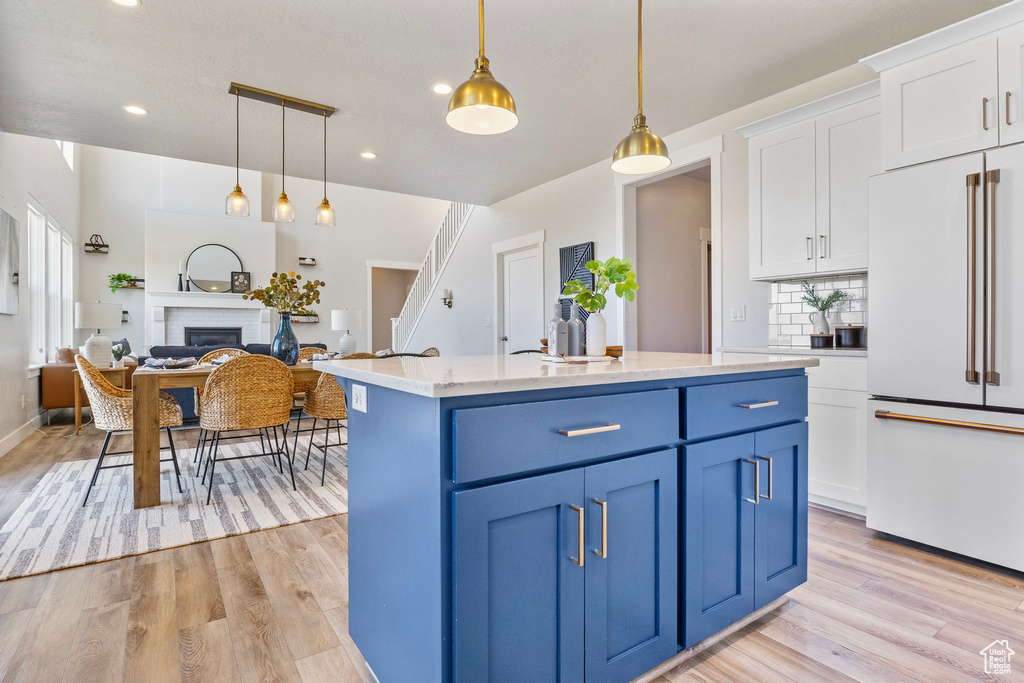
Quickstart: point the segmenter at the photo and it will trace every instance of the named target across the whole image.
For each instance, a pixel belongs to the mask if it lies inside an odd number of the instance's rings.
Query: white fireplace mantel
[[[243,300],[241,294],[202,292],[165,292],[146,290],[147,314],[146,346],[161,345],[166,344],[165,309],[172,308],[197,309],[222,309],[247,310],[259,315],[259,340],[246,340],[245,343],[256,341],[263,343],[269,343],[271,337],[270,330],[271,317],[270,310],[257,301]]]

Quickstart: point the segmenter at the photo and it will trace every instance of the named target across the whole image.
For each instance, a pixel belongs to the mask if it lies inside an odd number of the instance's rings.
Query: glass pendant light
[[[619,142],[614,151],[611,167],[613,171],[625,174],[646,174],[666,168],[671,163],[665,142],[648,128],[642,106],[643,85],[642,66],[643,14],[642,6],[643,0],[638,0],[638,110],[631,132]]]
[[[327,196],[327,113],[325,110],[324,115],[324,197],[322,203],[317,207],[316,214],[315,225],[321,227],[335,227],[336,224],[334,208],[330,205]]]
[[[295,212],[293,203],[289,200],[285,191],[285,113],[286,109],[284,101],[282,101],[282,191],[278,200],[274,203],[272,215],[274,222],[282,222],[287,223],[294,222],[295,218]]]
[[[489,69],[489,62],[484,53],[484,1],[479,0],[479,54],[475,61],[476,68],[470,78],[455,89],[450,98],[446,120],[448,125],[458,131],[479,135],[488,135],[504,133],[516,126],[519,120],[517,115],[514,101],[508,90],[495,80]]]
[[[248,197],[243,193],[239,183],[239,94],[236,88],[236,184],[233,191],[228,194],[226,199],[225,210],[226,215],[237,217],[246,217],[250,215],[250,205]]]

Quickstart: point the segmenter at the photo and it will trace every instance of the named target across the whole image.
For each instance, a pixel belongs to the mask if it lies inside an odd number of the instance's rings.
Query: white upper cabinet
[[[1007,145],[1024,141],[1024,67],[1024,25],[1000,33],[997,37],[998,49],[998,80],[1001,93],[999,100],[1000,118],[999,116],[1000,144]]]
[[[750,278],[771,280],[792,278],[820,273],[861,272],[867,270],[867,193],[869,176],[882,171],[880,158],[881,124],[877,80],[737,129],[749,139],[749,214]]]

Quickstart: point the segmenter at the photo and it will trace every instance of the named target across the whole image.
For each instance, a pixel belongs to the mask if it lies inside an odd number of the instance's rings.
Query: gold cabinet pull
[[[770,501],[773,500],[773,490],[774,486],[773,482],[774,478],[773,473],[773,458],[764,456],[758,456],[759,459],[767,460],[768,464],[768,495],[766,496],[760,494],[758,489],[759,497]]]
[[[1005,91],[1005,121],[1007,126],[1012,125],[1010,111],[1011,95],[1011,91]]]
[[[744,403],[739,405],[740,408],[745,409],[757,409],[769,407],[778,406],[780,401],[776,400],[771,400],[767,401],[758,403]]]
[[[601,506],[602,512],[602,527],[601,548],[593,550],[598,557],[604,558],[608,558],[608,502],[596,498],[592,500],[597,504]]]
[[[570,508],[578,513],[578,557],[571,558],[574,563],[581,567],[584,567],[584,533],[585,529],[584,518],[584,511],[582,507],[572,504]]]
[[[568,437],[573,437],[593,434],[620,430],[622,425],[616,424],[609,424],[606,425],[588,428],[571,430],[559,430],[559,434]]]
[[[989,129],[987,115],[988,104],[989,100],[987,97],[983,97],[983,130],[987,131]]]
[[[977,272],[976,268],[977,248],[977,188],[981,180],[980,173],[966,175],[967,202],[967,290],[966,361],[965,381],[974,384],[979,383],[980,379],[976,362],[977,351],[976,345],[977,309],[976,293],[977,285]]]
[[[985,384],[992,385],[999,385],[1001,379],[996,367],[996,277],[995,273],[996,243],[996,220],[995,215],[996,185],[1000,180],[1000,169],[993,169],[985,172],[985,184],[987,192],[986,208],[987,232],[985,243],[986,257],[985,261],[986,289],[986,319],[988,327],[986,334],[988,346],[984,377]]]
[[[749,498],[743,499],[746,501],[756,505],[759,504],[760,492],[759,460],[754,459],[746,459],[745,462],[748,463],[753,464],[755,468],[754,483],[754,499]]]

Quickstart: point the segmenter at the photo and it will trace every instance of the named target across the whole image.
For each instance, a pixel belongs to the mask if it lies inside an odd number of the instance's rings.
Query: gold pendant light
[[[476,68],[470,78],[455,89],[450,98],[446,120],[447,124],[456,130],[470,134],[483,135],[500,134],[512,129],[519,123],[514,101],[508,90],[495,80],[489,69],[489,62],[484,51],[484,1],[479,0],[478,18],[479,22],[479,54],[475,61]]]
[[[642,50],[643,32],[643,0],[638,0],[638,110],[631,132],[621,140],[615,149],[611,166],[613,171],[625,174],[646,174],[666,168],[671,163],[665,142],[648,128],[643,110],[642,98],[643,94]]]
[[[237,89],[235,90],[236,100],[236,184],[233,191],[226,197],[225,210],[226,215],[236,217],[246,217],[250,215],[250,205],[249,200],[242,190],[239,183],[239,94]]]
[[[334,208],[330,205],[327,196],[327,113],[325,110],[324,115],[324,197],[320,206],[317,207],[316,214],[315,225],[321,227],[335,227],[336,223],[335,212]]]
[[[274,203],[272,215],[274,222],[282,222],[287,223],[294,222],[295,218],[295,213],[294,204],[289,200],[285,191],[285,103],[282,99],[282,191],[278,200]]]

